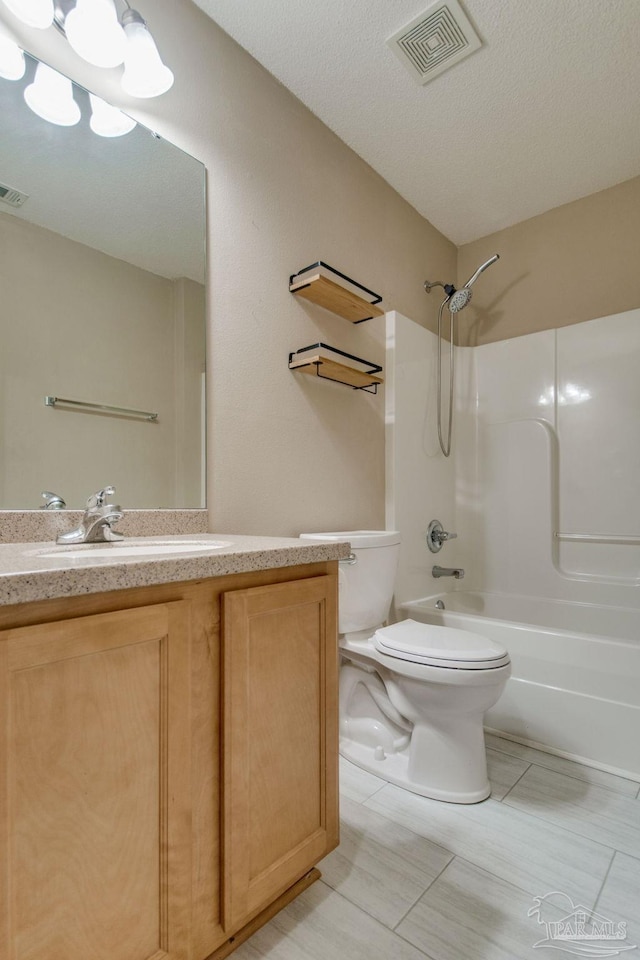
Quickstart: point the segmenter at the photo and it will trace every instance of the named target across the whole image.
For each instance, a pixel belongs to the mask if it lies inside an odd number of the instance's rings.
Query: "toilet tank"
[[[344,634],[377,628],[387,619],[392,599],[399,555],[400,535],[394,531],[353,530],[323,533],[301,534],[300,538],[306,540],[350,541],[355,562],[339,561],[339,633]]]

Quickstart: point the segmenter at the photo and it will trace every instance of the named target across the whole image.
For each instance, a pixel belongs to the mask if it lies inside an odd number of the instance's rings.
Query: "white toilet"
[[[489,797],[483,726],[484,713],[498,701],[511,672],[509,653],[495,641],[471,632],[407,620],[383,627],[391,605],[400,541],[398,532],[358,530],[300,535],[302,539],[349,541],[353,549],[350,559],[340,562],[339,641],[343,661],[340,673],[340,752],[352,762],[384,779],[426,797],[457,803],[476,803]]]

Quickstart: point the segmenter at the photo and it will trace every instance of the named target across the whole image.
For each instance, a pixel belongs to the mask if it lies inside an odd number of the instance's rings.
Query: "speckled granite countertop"
[[[304,542],[294,538],[257,537],[208,534],[185,535],[138,538],[128,538],[122,543],[123,547],[147,546],[159,541],[163,544],[187,543],[194,547],[193,551],[171,555],[159,544],[157,554],[141,556],[117,555],[118,545],[83,545],[68,547],[56,546],[53,542],[0,543],[0,605],[6,605],[220,576],[347,558],[350,551],[349,543]],[[81,556],[88,548],[92,549],[93,556]],[[95,555],[98,546],[105,556]],[[203,553],[202,544],[208,547]]]

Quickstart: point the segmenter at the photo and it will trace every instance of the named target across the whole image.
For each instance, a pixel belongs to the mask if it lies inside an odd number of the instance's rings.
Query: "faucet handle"
[[[457,534],[452,532],[445,531],[439,520],[434,520],[430,522],[427,533],[427,545],[432,553],[439,552],[445,542],[457,538]]]
[[[59,495],[50,491],[42,491],[41,496],[45,501],[45,503],[41,509],[52,510],[64,509],[66,506],[64,499]]]
[[[115,493],[115,487],[110,485],[90,496],[87,501],[87,509],[92,509],[104,506],[106,499]]]

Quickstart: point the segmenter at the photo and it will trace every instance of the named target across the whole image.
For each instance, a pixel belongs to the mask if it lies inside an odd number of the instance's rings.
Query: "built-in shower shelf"
[[[377,374],[382,371],[382,367],[323,343],[318,343],[291,353],[289,357],[289,369],[343,384],[352,388],[376,394],[378,385],[384,382]]]
[[[383,315],[384,311],[375,305],[381,302],[382,297],[321,261],[318,262],[291,276],[289,283],[290,292],[322,307],[354,323],[359,323]]]

